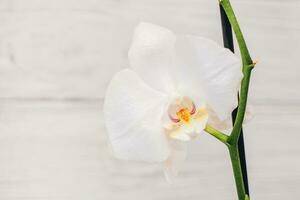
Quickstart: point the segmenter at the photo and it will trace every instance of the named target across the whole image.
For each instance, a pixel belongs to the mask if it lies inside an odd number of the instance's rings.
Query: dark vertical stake
[[[233,53],[234,51],[234,47],[233,40],[232,29],[230,23],[222,6],[220,4],[220,10],[222,26],[223,39],[224,47],[230,49]],[[239,139],[238,146],[240,158],[241,165],[244,183],[245,188],[245,192],[249,195],[249,189],[247,173],[246,160],[245,154],[244,139],[243,134],[243,130],[241,130],[240,138]],[[232,113],[232,118],[233,122],[235,121],[237,113],[237,109],[235,109]]]

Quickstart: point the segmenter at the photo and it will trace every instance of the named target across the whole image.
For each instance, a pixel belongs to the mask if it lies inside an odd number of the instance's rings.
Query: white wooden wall
[[[112,156],[108,148],[102,113],[102,101],[108,82],[114,73],[127,65],[127,52],[134,27],[141,21],[152,22],[169,28],[179,33],[190,33],[208,37],[222,44],[217,0],[0,0],[0,200],[7,200],[128,200],[147,199],[152,200],[185,199],[230,200],[235,199],[235,190],[228,156],[223,146],[207,135],[191,144],[188,159],[177,181],[172,186],[165,183],[160,165],[150,165],[117,161]],[[250,188],[252,199],[265,200],[300,199],[300,133],[300,87],[299,83],[300,73],[299,57],[300,53],[300,0],[250,0],[231,0],[253,56],[260,62],[254,70],[250,94],[250,99],[256,111],[256,118],[245,127],[246,146],[249,169]]]

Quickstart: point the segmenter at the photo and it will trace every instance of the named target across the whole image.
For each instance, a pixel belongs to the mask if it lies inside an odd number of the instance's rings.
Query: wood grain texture
[[[154,165],[116,160],[112,155],[107,140],[107,136],[103,122],[101,101],[66,102],[50,101],[41,102],[7,101],[1,101],[0,133],[0,198],[5,200],[28,199],[80,200],[85,199],[95,200],[106,199],[112,200],[143,199],[149,200],[182,199],[209,199],[214,200],[221,199],[228,200],[235,199],[235,188],[228,155],[223,145],[210,136],[203,134],[200,140],[194,141],[190,144],[186,162],[173,185],[169,185],[164,178],[161,164]],[[256,116],[245,128],[245,135],[251,195],[253,199],[271,199],[276,200],[300,198],[298,191],[300,184],[300,164],[299,160],[300,148],[298,144],[300,137],[297,131],[300,127],[300,105],[267,105],[256,104]]]
[[[141,21],[146,21],[159,24],[167,27],[179,34],[195,34],[210,38],[222,44],[220,23],[217,5],[217,1],[205,0],[149,0],[85,0],[63,0],[41,1],[31,0],[24,1],[18,0],[1,0],[0,5],[0,85],[1,97],[28,98],[46,97],[51,98],[102,98],[109,80],[116,71],[128,66],[127,53],[134,27]],[[299,0],[281,1],[277,0],[263,1],[257,0],[251,1],[233,0],[232,2],[243,29],[253,57],[259,60],[258,70],[255,74],[253,87],[256,95],[252,95],[255,100],[284,100],[288,98],[295,101],[300,100],[300,94],[296,85],[298,77],[298,56],[300,48],[299,24],[300,16],[299,12],[300,6]]]
[[[210,38],[222,44],[218,5],[214,0],[53,0],[0,0],[0,199],[7,200],[107,200],[175,200],[188,199],[231,200],[236,198],[234,184],[228,155],[223,146],[208,135],[202,135],[201,139],[193,142],[189,147],[189,155],[180,175],[174,185],[168,185],[164,179],[161,166],[119,161],[114,159],[109,149],[102,113],[102,101],[108,82],[116,71],[128,66],[127,53],[134,27],[141,21],[147,21],[165,26],[180,34],[195,34]],[[245,127],[245,138],[249,172],[251,199],[264,200],[300,199],[300,147],[299,143],[300,113],[299,59],[300,47],[300,2],[296,0],[281,1],[277,0],[231,0],[245,34],[253,58],[257,58],[259,62],[254,72],[250,92],[250,98],[257,116]]]

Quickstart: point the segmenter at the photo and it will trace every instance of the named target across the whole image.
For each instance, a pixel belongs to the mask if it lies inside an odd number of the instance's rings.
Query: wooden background
[[[211,38],[221,44],[221,32],[217,0],[25,0],[0,0],[0,200],[7,200],[182,200],[188,199],[225,200],[236,199],[234,182],[227,153],[222,145],[208,135],[203,135],[200,140],[190,143],[188,159],[174,185],[168,185],[164,179],[161,166],[119,161],[114,159],[108,147],[107,137],[103,122],[102,109],[103,98],[108,82],[114,73],[127,65],[127,53],[133,29],[140,21],[152,22],[169,28],[179,33],[189,33]],[[245,126],[245,136],[251,195],[252,199],[267,200],[300,199],[300,117],[299,57],[300,53],[300,0],[231,0],[254,58],[258,59],[259,63],[254,71],[251,87],[250,100],[256,113],[255,118]]]

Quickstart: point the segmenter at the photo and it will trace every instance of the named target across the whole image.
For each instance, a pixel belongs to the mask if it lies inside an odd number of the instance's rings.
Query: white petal
[[[248,105],[247,105],[245,114],[244,121],[243,123],[246,124],[252,120],[255,116],[255,110],[253,104],[252,106],[250,101],[248,101]]]
[[[198,134],[202,132],[205,128],[207,124],[208,120],[208,116],[205,116],[202,120],[195,122],[196,124],[195,129],[195,133]]]
[[[171,183],[173,182],[186,158],[186,150],[187,152],[186,145],[187,143],[185,142],[173,140],[174,141],[170,141],[171,151],[170,155],[168,159],[164,164],[164,170],[165,176],[168,182]]]
[[[217,129],[222,131],[229,130],[233,128],[232,119],[231,115],[230,117],[223,120],[220,120],[219,118],[213,110],[209,109],[208,108],[209,117],[208,124]],[[250,121],[251,121],[254,116],[253,106],[249,105],[248,104],[246,110],[243,124],[245,125],[246,124]]]
[[[114,152],[116,156],[121,159],[155,162],[166,160],[169,154],[169,148],[166,136],[163,131],[161,120],[166,104],[167,97],[162,93],[152,89],[139,78],[136,73],[130,70],[126,69],[115,75],[110,84],[106,94],[104,105],[104,114],[106,125]]]
[[[217,129],[221,131],[228,130],[232,128],[233,127],[232,124],[232,118],[231,116],[223,120],[220,119],[217,115],[212,109],[208,107],[207,110],[207,111],[209,115],[209,117],[208,124]]]
[[[176,131],[178,132],[174,132],[170,134],[170,137],[173,139],[184,141],[188,141],[192,139],[191,138],[188,133],[192,132],[194,130],[188,127],[184,126],[182,127],[178,130]]]
[[[221,130],[219,131],[224,131],[232,129],[233,125],[232,124],[232,119],[230,118],[224,119],[226,120],[221,120],[218,118],[214,118],[210,116],[209,119],[208,124],[215,128],[216,129]]]
[[[216,112],[218,116],[222,120],[229,117],[232,111],[237,105],[237,94],[242,76],[241,62],[235,55],[225,48],[219,46],[214,42],[204,38],[191,36],[177,37],[176,47],[178,62],[177,60],[178,65],[175,71],[177,74],[181,74],[181,80],[177,80],[188,88],[193,88],[200,91],[205,94],[208,103]]]
[[[159,26],[147,23],[141,23],[136,29],[133,38],[133,42],[128,54],[129,57],[130,67],[140,75],[144,81],[145,81],[152,87],[158,90],[166,91],[170,91],[174,90],[171,78],[169,76],[169,70],[172,66],[172,60],[174,52],[174,47],[176,39],[175,35],[167,29]]]

